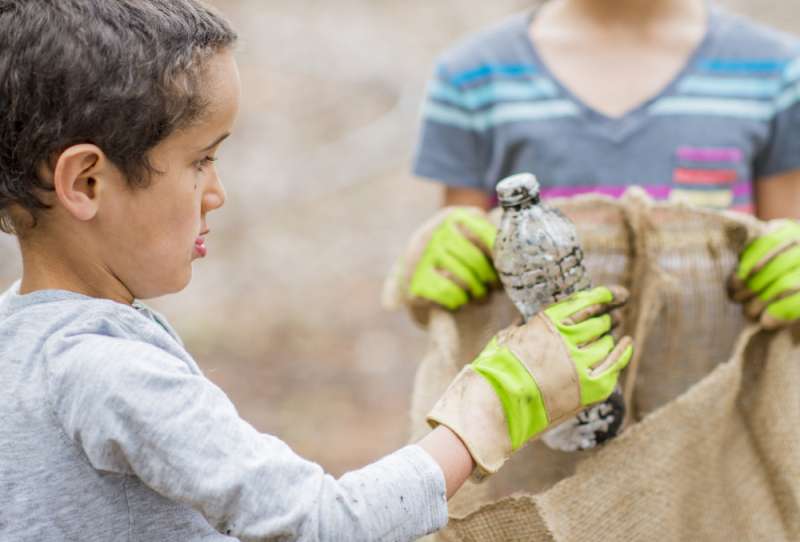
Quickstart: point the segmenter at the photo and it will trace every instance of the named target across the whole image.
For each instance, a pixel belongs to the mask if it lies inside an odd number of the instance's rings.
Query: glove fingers
[[[623,336],[623,326],[621,325],[623,321],[622,308],[618,308],[613,310],[608,314],[611,318],[611,325],[610,334],[615,339],[615,343],[620,341]]]
[[[593,342],[600,338],[611,330],[613,323],[612,317],[608,314],[588,319],[573,325],[563,325],[559,327],[560,332],[569,339],[571,343],[581,347]]]
[[[469,232],[464,228],[463,230],[457,222],[449,240],[448,241],[447,252],[462,261],[466,266],[470,268],[480,281],[486,284],[495,284],[499,282],[490,253],[487,255],[482,247],[475,242],[477,238],[468,236]]]
[[[783,293],[778,300],[769,304],[761,316],[760,320],[763,326],[767,329],[775,329],[792,323],[800,318],[800,287]]]
[[[743,310],[746,317],[752,320],[758,320],[760,315],[762,314],[767,305],[763,300],[756,296],[751,298],[743,304]]]
[[[442,256],[450,251],[450,247],[454,245],[456,253],[466,251],[467,256],[459,259],[476,260],[475,268],[477,273],[484,276],[484,282],[492,282],[497,280],[491,261],[484,256],[482,250],[465,238],[455,226],[462,219],[471,224],[476,224],[472,229],[478,231],[478,239],[490,244],[493,240],[494,228],[484,217],[483,213],[476,209],[452,207],[440,211],[413,234],[398,272],[403,283],[406,297],[413,307],[420,298],[437,303],[448,308],[455,308],[469,301],[468,292],[479,294],[486,291],[483,285],[476,285],[462,273],[460,268],[448,269],[445,274],[438,271],[447,265],[442,263]],[[461,284],[464,291],[459,292]]]
[[[486,286],[463,261],[450,252],[445,252],[439,256],[440,270],[448,272],[457,279],[458,283],[466,286],[465,290],[469,292],[474,298],[481,298],[485,296],[487,292]]]
[[[592,317],[609,311],[624,304],[628,298],[627,290],[618,286],[599,287],[579,292],[545,310],[546,315],[557,323],[575,324]]]
[[[614,348],[614,339],[609,335],[604,335],[601,338],[578,349],[580,356],[575,360],[587,370],[601,365]]]
[[[500,282],[494,269],[494,263],[481,250],[466,239],[460,237],[461,241],[450,246],[448,246],[445,252],[456,258],[463,264],[470,269],[477,279],[487,286],[494,286]]]
[[[747,287],[746,283],[735,274],[730,276],[727,286],[730,298],[735,302],[739,303],[743,303],[754,297],[756,295]]]
[[[781,274],[777,276],[764,288],[759,291],[758,296],[766,305],[786,291],[794,289],[800,282],[800,260],[792,267],[787,267]]]
[[[413,285],[410,291],[413,296],[431,301],[443,306],[448,309],[453,310],[467,303],[469,299],[467,292],[451,280],[444,276],[440,271],[430,270],[425,274],[424,279]]]
[[[618,373],[626,367],[632,357],[633,351],[632,339],[627,336],[622,338],[616,346],[600,364],[590,368],[590,376],[593,378],[601,377],[606,374],[614,373]]]
[[[605,303],[600,303],[594,304],[579,310],[565,319],[564,323],[570,325],[576,324],[599,315],[610,312],[617,312],[619,318],[621,315],[615,310],[622,306],[627,302],[629,295],[626,289],[620,286],[609,286],[608,289],[611,293],[613,297],[612,301]]]
[[[746,281],[747,286],[752,292],[760,293],[766,289],[789,271],[800,266],[800,242],[796,240],[778,247],[771,258],[765,262],[761,268],[751,274],[751,278]]]
[[[768,305],[787,297],[791,296],[800,284],[800,266],[779,277],[762,292],[757,296],[752,298],[745,304],[744,309],[746,316],[752,319],[758,319]]]
[[[457,218],[456,225],[461,232],[466,237],[484,252],[487,257],[491,259],[497,232],[497,228],[492,224],[481,214],[466,212]]]
[[[800,225],[791,222],[779,225],[775,231],[759,237],[746,246],[741,255],[736,275],[740,281],[746,282],[765,265],[768,261],[794,241],[800,238]]]
[[[440,268],[436,268],[434,272],[454,284],[466,294],[468,295],[469,290],[469,286],[456,275],[446,269]]]

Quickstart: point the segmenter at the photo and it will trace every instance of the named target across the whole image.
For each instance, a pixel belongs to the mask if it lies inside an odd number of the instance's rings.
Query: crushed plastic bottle
[[[548,306],[574,293],[591,287],[591,279],[583,264],[583,255],[574,225],[564,214],[540,201],[538,181],[533,174],[524,173],[505,178],[496,188],[500,204],[504,210],[494,249],[494,263],[507,294],[526,321]],[[608,400],[588,408],[572,419],[545,433],[543,440],[550,448],[566,451],[574,451],[592,448],[616,435],[622,425],[625,409],[621,392],[618,387]]]

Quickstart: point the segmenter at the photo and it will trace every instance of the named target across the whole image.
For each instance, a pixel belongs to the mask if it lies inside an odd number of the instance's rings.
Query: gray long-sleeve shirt
[[[410,540],[442,527],[448,521],[443,472],[423,449],[412,445],[337,480],[325,474],[320,466],[299,457],[281,440],[257,431],[241,419],[227,396],[204,376],[164,319],[142,306],[133,307],[62,291],[42,291],[20,297],[17,284],[0,298],[0,541],[168,541],[231,540],[227,535],[245,540]]]

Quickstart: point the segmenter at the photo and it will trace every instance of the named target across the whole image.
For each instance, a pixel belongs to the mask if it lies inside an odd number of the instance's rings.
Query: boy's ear
[[[79,144],[70,147],[63,151],[57,158],[52,173],[53,186],[59,203],[75,218],[82,221],[87,221],[93,219],[97,213],[99,204],[99,195],[108,176],[111,172],[109,167],[111,163],[100,148],[92,144]]]

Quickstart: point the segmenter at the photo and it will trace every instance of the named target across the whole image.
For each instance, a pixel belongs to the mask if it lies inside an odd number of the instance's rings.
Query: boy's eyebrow
[[[208,146],[200,150],[202,152],[210,150],[219,144],[232,134],[228,132],[219,137],[212,143]]]

